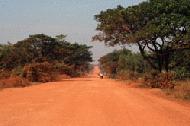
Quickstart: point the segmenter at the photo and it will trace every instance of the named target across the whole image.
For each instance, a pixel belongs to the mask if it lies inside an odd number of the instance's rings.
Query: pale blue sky
[[[95,34],[96,22],[94,19],[94,15],[99,13],[101,10],[105,10],[109,8],[114,8],[118,5],[121,5],[125,7],[137,4],[144,0],[0,0],[0,43],[5,43],[8,41],[13,42],[13,43],[19,40],[26,38],[29,34],[42,33],[53,36],[59,34],[63,33],[68,35],[68,40],[79,42],[95,46],[92,50],[94,54],[94,59],[97,60],[101,56],[106,53],[114,49],[112,49],[104,46],[104,44],[91,42],[91,37]]]

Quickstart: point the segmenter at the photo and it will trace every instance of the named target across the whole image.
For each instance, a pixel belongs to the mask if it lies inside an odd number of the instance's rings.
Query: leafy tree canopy
[[[45,61],[52,62],[61,62],[70,66],[76,66],[80,67],[85,65],[87,66],[91,61],[92,63],[92,52],[90,51],[90,47],[86,45],[76,44],[78,43],[72,44],[70,43],[65,40],[66,35],[59,35],[54,38],[47,35],[41,34],[34,34],[36,35],[31,35],[27,38],[21,41],[19,41],[15,44],[3,45],[0,46],[0,67],[3,68],[10,69],[14,68],[18,66],[23,66],[27,64],[28,63],[37,62],[35,63],[40,63]]]
[[[97,29],[100,33],[94,36],[93,39],[94,40],[104,41],[106,45],[114,46],[118,44],[134,44],[138,45],[140,51],[144,58],[147,59],[152,67],[161,71],[162,71],[163,67],[167,72],[169,69],[169,65],[170,61],[169,61],[171,53],[177,50],[186,48],[190,49],[190,1],[188,0],[150,0],[141,3],[137,5],[124,8],[120,6],[114,9],[108,9],[95,16],[96,21],[99,22]],[[146,54],[147,49],[151,56]],[[155,64],[155,60],[158,62]]]

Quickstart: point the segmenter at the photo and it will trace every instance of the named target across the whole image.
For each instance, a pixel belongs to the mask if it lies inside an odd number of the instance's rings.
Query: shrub
[[[78,76],[79,73],[75,70],[74,71],[74,67],[73,66],[69,66],[63,63],[55,63],[53,67],[54,70],[60,74],[64,74],[68,75],[72,77]]]
[[[190,81],[180,81],[176,82],[176,85],[174,89],[165,89],[164,92],[168,95],[175,97],[175,98],[186,99],[190,100]]]
[[[47,82],[55,80],[56,73],[53,68],[53,65],[52,64],[47,62],[42,62],[44,63],[35,63],[29,64],[24,67],[23,73],[23,77],[27,79],[32,82]]]
[[[158,77],[159,79],[159,73],[157,71],[153,71],[149,73],[146,73],[144,76],[144,84],[148,87],[155,88],[159,88],[160,86],[159,87],[159,82]]]
[[[186,69],[184,68],[186,67],[180,67],[182,68],[175,69],[174,73],[175,71],[175,79],[178,80],[184,80],[189,78],[190,80],[190,74],[188,70]]]
[[[161,73],[159,76],[160,84],[161,88],[168,88],[173,89],[174,88],[174,84],[173,79],[174,81],[174,75],[171,73]]]
[[[133,80],[138,79],[139,75],[140,74],[133,71],[121,70],[123,71],[121,71],[117,74],[117,78],[123,80]]]
[[[174,96],[178,98],[189,99],[190,99],[190,81],[186,81],[182,82],[179,82],[177,83],[175,88],[174,91]]]
[[[11,75],[12,76],[18,76],[22,77],[23,75],[23,67],[21,66],[19,66],[17,67],[13,69],[12,68]]]
[[[173,74],[171,73],[160,73],[156,71],[152,71],[152,72],[149,73],[151,74],[145,74],[144,78],[144,82],[146,86],[153,88],[172,88],[170,89],[174,88],[173,78],[174,78]]]
[[[11,77],[6,79],[1,79],[0,82],[0,88],[6,88],[21,87],[25,87],[29,85],[30,85],[29,81],[20,77],[16,76],[15,77]]]
[[[0,71],[0,79],[6,79],[10,77],[11,73],[11,71],[10,70],[2,69]]]

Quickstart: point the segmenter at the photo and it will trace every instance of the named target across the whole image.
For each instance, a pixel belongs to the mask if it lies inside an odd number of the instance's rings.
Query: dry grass
[[[160,73],[153,71],[153,72],[146,74],[145,73],[144,80],[144,85],[147,87],[155,88],[168,89],[173,89],[174,87],[173,78],[173,74],[171,73]]]
[[[190,80],[186,81],[180,81],[176,82],[176,85],[174,89],[165,89],[164,91],[167,95],[174,96],[172,97],[188,100],[190,100]]]
[[[12,77],[5,79],[1,79],[0,82],[0,88],[8,88],[21,87],[25,87],[31,84],[27,81],[27,80],[17,76],[18,77]]]

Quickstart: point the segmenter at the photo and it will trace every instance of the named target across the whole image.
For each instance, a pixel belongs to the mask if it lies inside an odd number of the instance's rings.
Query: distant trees
[[[13,60],[10,61],[10,59],[14,59],[14,55],[10,55],[15,53],[14,52],[14,50],[13,52],[14,48],[12,44],[8,44],[6,45],[0,45],[0,60],[1,60],[0,64],[1,68],[12,68],[12,64],[10,64],[8,63],[12,61]]]
[[[105,11],[101,11],[100,14],[96,15],[95,18],[98,23],[97,30],[101,32],[93,37],[94,40],[104,41],[108,46],[114,46],[118,44],[122,45],[129,44],[134,44],[138,46],[140,51],[142,55],[148,62],[153,68],[159,71],[168,71],[174,68],[171,58],[173,55],[185,49],[190,49],[190,10],[189,12],[190,5],[190,1],[186,0],[169,0],[165,1],[161,0],[150,0],[141,3],[137,5],[124,8],[121,5],[114,9],[108,9]]]
[[[131,78],[135,78],[137,74],[141,74],[146,72],[151,70],[150,69],[150,68],[143,59],[143,57],[138,53],[133,53],[129,50],[125,49],[122,50],[114,51],[100,58],[100,60],[99,60],[102,71],[103,71],[111,77],[115,77],[120,76],[120,77],[125,76],[127,78],[128,76],[131,80]]]
[[[19,41],[15,44],[10,44],[0,45],[0,67],[1,69],[12,70],[18,67],[23,67],[29,64],[33,64],[37,63],[40,65],[37,66],[44,67],[47,63],[44,66],[44,62],[47,62],[52,65],[55,66],[59,66],[60,70],[62,65],[63,69],[66,70],[71,69],[69,70],[73,72],[66,72],[69,73],[83,73],[88,71],[89,66],[92,61],[92,54],[89,46],[75,43],[75,44],[68,43],[65,39],[66,35],[61,35],[57,36],[54,38],[47,35],[41,34],[34,34],[36,35],[31,35],[27,38],[21,41]],[[40,63],[42,63],[42,65],[39,64]],[[31,66],[35,66],[37,65],[33,65]]]

